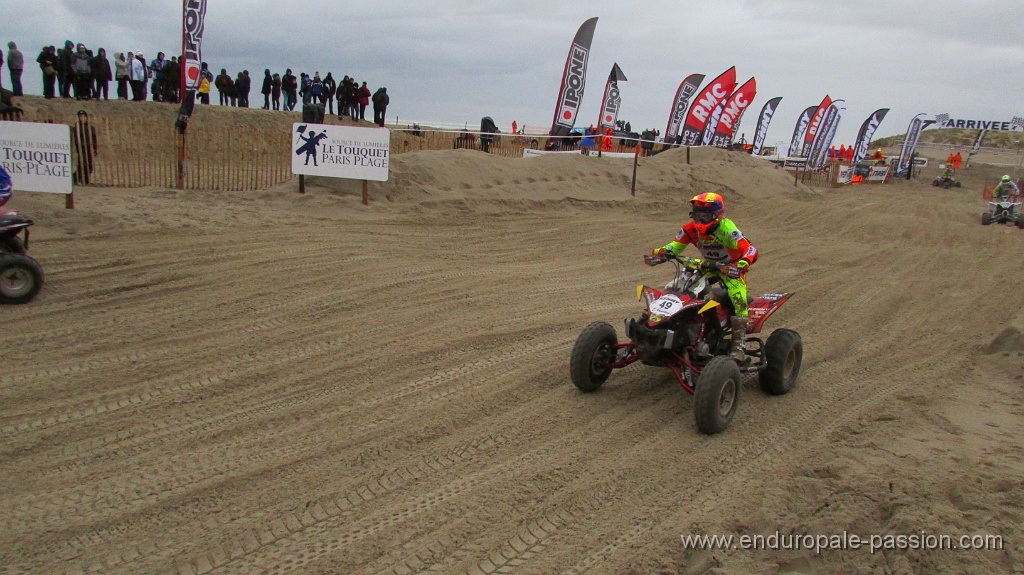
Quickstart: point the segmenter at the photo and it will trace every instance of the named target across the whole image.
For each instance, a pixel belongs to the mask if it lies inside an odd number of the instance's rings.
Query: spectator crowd
[[[115,99],[176,103],[180,101],[181,63],[177,56],[166,57],[165,52],[158,52],[155,58],[148,60],[141,50],[114,53],[109,58],[104,47],[93,51],[84,44],[68,41],[59,49],[52,45],[43,47],[36,59],[42,78],[43,98],[109,99],[109,84],[115,83]],[[366,121],[366,107],[373,105],[373,122],[382,126],[390,100],[385,87],[372,92],[366,83],[345,75],[339,83],[329,71],[323,78],[318,71],[311,76],[302,71],[297,78],[289,68],[282,75],[266,69],[260,87],[264,110],[294,110],[300,98],[304,105],[321,104],[333,115],[337,104],[337,116]],[[217,90],[220,105],[249,108],[252,83],[248,70],[242,70],[233,77],[224,67],[215,78],[205,61],[202,65],[197,95],[199,103],[210,105],[210,90]],[[6,53],[0,49],[0,67],[6,65],[9,72],[12,96],[24,96],[21,79],[24,68],[24,56],[12,40]]]

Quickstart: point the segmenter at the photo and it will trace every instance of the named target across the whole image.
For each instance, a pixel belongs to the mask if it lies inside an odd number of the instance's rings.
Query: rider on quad
[[[1016,200],[1021,195],[1021,191],[1015,182],[1012,181],[1009,175],[1003,175],[999,183],[992,192],[992,197],[997,201]]]
[[[709,192],[700,194],[689,200],[692,207],[689,217],[694,221],[685,223],[671,242],[651,252],[656,256],[680,254],[687,244],[693,244],[701,253],[709,269],[719,277],[726,288],[734,310],[731,322],[732,335],[730,356],[739,363],[747,362],[744,344],[748,323],[747,289],[745,276],[749,266],[757,260],[758,251],[744,236],[731,220],[723,217],[725,206],[724,199],[720,194]]]

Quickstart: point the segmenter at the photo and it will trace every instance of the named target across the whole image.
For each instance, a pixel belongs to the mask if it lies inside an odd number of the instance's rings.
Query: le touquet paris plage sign
[[[67,125],[24,122],[2,121],[0,125],[0,163],[12,178],[14,189],[20,191],[72,194],[72,158],[70,136],[70,129]]]
[[[316,124],[298,123],[293,125],[292,170],[294,174],[378,181],[387,181],[389,176],[390,150],[390,130],[381,127],[371,128]]]

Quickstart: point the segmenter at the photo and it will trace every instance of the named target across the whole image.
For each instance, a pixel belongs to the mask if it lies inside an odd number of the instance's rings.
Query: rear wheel
[[[41,290],[43,282],[43,270],[37,261],[27,255],[9,253],[0,255],[0,304],[22,304],[31,301]]]
[[[1015,218],[1015,224],[1016,224],[1018,228],[1024,229],[1024,214],[1018,214]]]
[[[733,419],[739,403],[741,380],[741,373],[735,361],[727,356],[718,356],[711,360],[702,371],[696,383],[695,396],[695,416],[698,430],[706,434],[716,434],[726,429]]]
[[[617,336],[613,327],[605,322],[594,322],[585,328],[578,337],[571,352],[570,365],[570,375],[573,383],[576,387],[585,392],[592,392],[597,390],[608,378],[612,370],[610,364],[614,362],[616,355]]]
[[[774,331],[769,337],[765,345],[765,358],[767,365],[759,374],[759,382],[762,389],[770,395],[782,395],[788,393],[795,386],[800,370],[802,362],[802,340],[799,334],[792,330],[782,328]]]
[[[26,253],[26,249],[18,236],[6,236],[4,237],[0,237],[0,253],[7,253],[24,254]]]
[[[990,225],[992,222],[992,214],[988,212],[982,214],[981,221],[982,225]]]

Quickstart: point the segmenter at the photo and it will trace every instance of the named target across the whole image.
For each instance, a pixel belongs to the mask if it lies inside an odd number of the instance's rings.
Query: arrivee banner
[[[72,194],[72,156],[70,132],[69,126],[62,124],[54,124],[2,121],[0,125],[0,163],[11,176],[14,189],[20,191],[42,192],[68,194]]]
[[[390,131],[385,128],[374,128],[298,123],[293,125],[292,170],[294,174],[378,181],[387,181],[389,176],[390,146]]]

